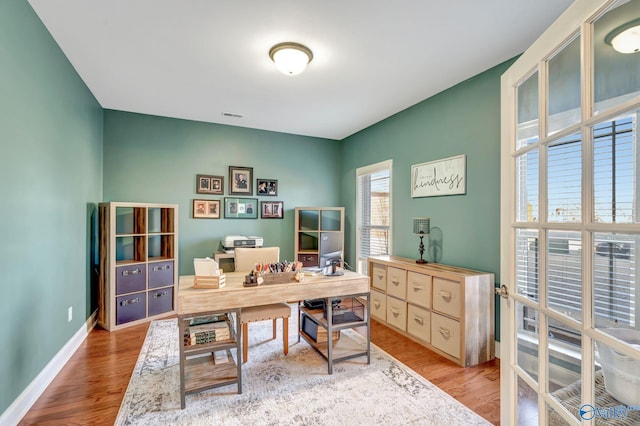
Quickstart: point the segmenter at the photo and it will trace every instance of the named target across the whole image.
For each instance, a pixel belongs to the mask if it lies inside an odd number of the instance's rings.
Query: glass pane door
[[[640,0],[590,2],[577,0],[541,38],[502,77],[503,140],[502,242],[501,275],[509,290],[508,300],[501,303],[501,343],[502,410],[503,424],[540,425],[608,424],[612,412],[625,424],[640,424],[640,308],[638,304],[640,255],[639,187],[640,157],[638,123],[640,116],[640,42],[635,48],[619,38],[620,34],[640,32]],[[576,25],[576,17],[581,17],[582,25]]]

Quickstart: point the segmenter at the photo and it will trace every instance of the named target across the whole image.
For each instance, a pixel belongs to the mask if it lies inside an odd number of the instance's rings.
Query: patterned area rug
[[[286,357],[282,351],[281,323],[278,321],[278,338],[271,341],[271,321],[251,323],[249,327],[249,360],[243,367],[243,393],[238,395],[236,384],[186,396],[186,409],[180,410],[178,329],[176,319],[153,321],[150,327],[119,412],[115,425],[405,425],[488,425],[489,423],[376,346],[371,344],[371,365],[366,365],[366,357],[356,358],[334,364],[334,375],[328,375],[326,361],[303,340],[297,342],[297,313],[294,305],[290,322],[289,353]],[[363,337],[352,330],[345,330],[340,337],[364,341]]]

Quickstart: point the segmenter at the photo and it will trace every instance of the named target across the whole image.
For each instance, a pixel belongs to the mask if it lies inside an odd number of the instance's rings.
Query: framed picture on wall
[[[277,196],[278,188],[278,181],[274,179],[262,179],[258,178],[256,181],[256,186],[257,188],[256,195],[265,196]]]
[[[247,167],[229,166],[229,195],[253,195],[252,180],[253,182],[253,168]]]
[[[284,219],[284,212],[283,201],[261,201],[261,218],[270,219]]]
[[[244,198],[224,197],[224,218],[245,219],[256,219],[258,216],[258,200],[254,198]]]
[[[196,180],[196,192],[203,194],[213,194],[222,195],[224,190],[224,176],[219,176],[198,174]]]
[[[220,200],[211,200],[193,199],[193,218],[197,218],[220,219]]]

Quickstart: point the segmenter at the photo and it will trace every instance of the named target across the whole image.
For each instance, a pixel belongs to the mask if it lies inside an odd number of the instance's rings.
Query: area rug
[[[328,375],[326,361],[303,340],[297,341],[297,314],[294,309],[290,322],[289,355],[283,355],[280,321],[278,325],[278,339],[271,340],[271,321],[251,323],[249,327],[249,360],[242,367],[243,383],[242,394],[238,394],[236,384],[186,396],[186,409],[180,409],[179,380],[179,357],[177,320],[158,320],[151,323],[117,418],[115,425],[387,425],[489,425],[484,419],[374,345],[371,345],[371,363],[367,366],[366,357],[355,358],[334,364],[334,374]],[[364,341],[364,337],[352,330],[345,330],[340,337]]]

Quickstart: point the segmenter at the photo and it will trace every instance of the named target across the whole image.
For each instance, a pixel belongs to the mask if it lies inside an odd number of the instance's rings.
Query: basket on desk
[[[299,273],[294,271],[292,272],[284,272],[262,273],[259,275],[263,280],[263,284],[273,284],[288,283],[296,281],[296,275]]]
[[[221,288],[225,286],[225,281],[226,277],[222,269],[218,270],[219,275],[215,276],[197,276],[199,275],[194,276],[194,288],[211,288],[216,289]]]

